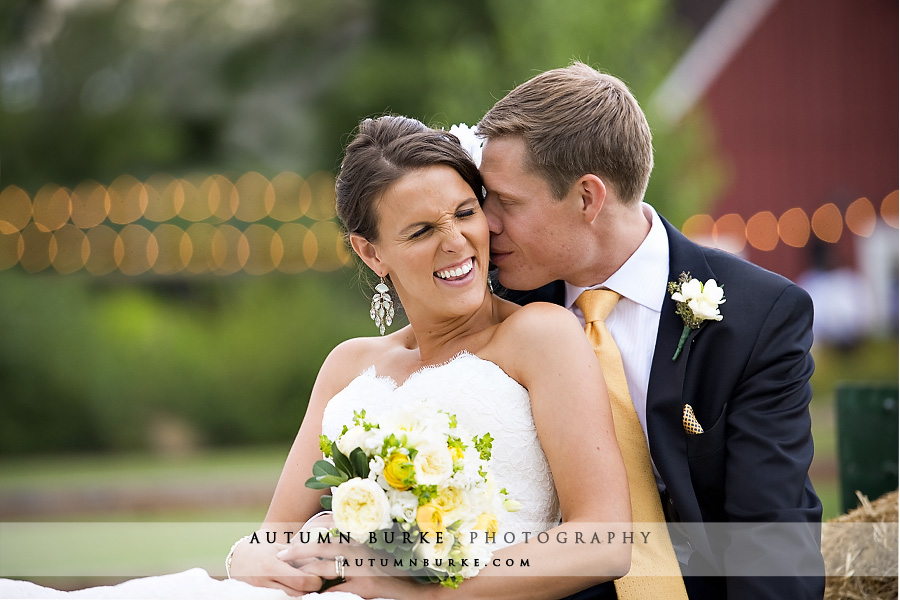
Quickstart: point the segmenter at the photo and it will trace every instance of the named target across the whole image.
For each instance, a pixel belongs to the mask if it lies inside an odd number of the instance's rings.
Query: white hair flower
[[[465,122],[451,126],[449,132],[459,139],[462,146],[468,153],[471,157],[476,166],[480,166],[482,155],[482,151],[484,140],[478,136],[475,127],[469,127]]]

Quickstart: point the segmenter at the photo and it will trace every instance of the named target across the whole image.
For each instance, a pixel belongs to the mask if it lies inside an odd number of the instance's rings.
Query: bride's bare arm
[[[579,323],[571,313],[555,305],[531,304],[514,313],[503,323],[492,344],[493,360],[529,390],[534,419],[540,441],[549,462],[559,497],[563,523],[550,531],[548,543],[518,543],[494,553],[494,561],[476,577],[461,584],[467,598],[558,598],[626,574],[630,566],[631,550],[628,544],[608,542],[610,533],[615,533],[619,542],[623,531],[631,529],[631,510],[626,474],[617,442],[605,383],[595,355]],[[579,535],[584,542],[590,542],[595,531],[603,543],[573,543]],[[435,590],[437,598],[443,596],[443,590]]]
[[[230,569],[232,577],[258,586],[279,588],[293,594],[319,590],[322,582],[320,578],[301,571],[277,558],[276,553],[287,546],[289,535],[297,532],[309,518],[322,510],[319,499],[324,492],[305,487],[305,481],[311,476],[313,464],[322,457],[319,442],[323,414],[327,402],[357,374],[354,370],[363,355],[366,342],[362,340],[349,340],[336,347],[325,360],[316,379],[304,418],[288,455],[264,521],[258,532],[259,544],[244,541],[236,546],[232,556]],[[277,543],[268,543],[273,537]]]

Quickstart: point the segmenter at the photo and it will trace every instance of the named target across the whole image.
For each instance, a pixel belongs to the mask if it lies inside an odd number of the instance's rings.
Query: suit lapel
[[[703,327],[691,331],[677,359],[672,360],[685,324],[676,313],[676,304],[667,293],[661,309],[660,320],[648,387],[647,408],[647,421],[649,444],[654,463],[666,485],[666,491],[677,507],[679,519],[686,523],[698,523],[702,520],[692,483],[687,457],[686,438],[681,424],[684,405],[683,391],[686,368],[690,359],[692,342],[703,333]],[[715,277],[699,247],[688,239],[663,219],[669,242],[669,281],[676,281],[682,272],[689,272],[691,276],[702,281]],[[707,555],[710,549],[694,547]]]

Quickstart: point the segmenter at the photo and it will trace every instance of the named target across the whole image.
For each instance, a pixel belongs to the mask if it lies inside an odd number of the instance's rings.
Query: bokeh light
[[[247,172],[234,182],[222,175],[193,174],[183,178],[157,173],[143,182],[130,175],[119,176],[107,187],[94,180],[83,181],[72,190],[46,183],[31,200],[27,192],[13,184],[0,191],[0,271],[18,265],[31,274],[51,267],[61,275],[83,270],[98,276],[118,271],[131,276],[151,272],[157,275],[212,274],[224,276],[242,272],[258,276],[270,273],[298,274],[308,270],[331,271],[348,265],[353,257],[346,245],[334,211],[334,176],[327,172],[317,172],[306,178],[291,172],[281,172],[270,180],[258,172]],[[739,213],[724,214],[716,220],[708,214],[695,214],[683,222],[682,231],[691,240],[739,253],[748,245],[763,252],[776,249],[780,241],[793,248],[805,248],[812,234],[831,244],[839,241],[844,229],[860,237],[872,236],[880,218],[896,229],[898,192],[894,190],[877,206],[863,196],[850,203],[843,215],[833,202],[819,207],[810,218],[803,208],[791,208],[778,217],[769,211],[760,211],[745,220]]]
[[[83,268],[90,254],[90,247],[86,235],[78,228],[70,224],[66,224],[52,234],[52,238],[50,243],[49,254],[53,268],[60,274],[66,274],[73,273]]]
[[[295,173],[289,172],[281,172],[271,182],[274,193],[274,203],[270,212],[271,217],[282,222],[287,222],[299,219],[307,213],[311,202],[311,192],[308,183],[301,177]]]
[[[814,234],[821,240],[830,243],[835,243],[840,240],[843,230],[843,218],[839,208],[834,203],[828,203],[818,208],[814,213],[811,219],[811,227]]]
[[[705,242],[712,238],[712,233],[715,222],[711,216],[706,214],[699,214],[690,217],[686,220],[681,229],[682,233],[692,241],[700,243]]]
[[[808,243],[810,232],[809,218],[804,210],[800,208],[791,208],[781,215],[778,221],[778,234],[782,241],[789,246],[797,248],[802,248]]]
[[[867,198],[863,197],[856,200],[848,207],[845,216],[845,221],[848,229],[856,235],[863,237],[869,237],[874,231],[876,224],[877,217],[873,205]]]
[[[118,234],[112,229],[104,225],[91,228],[86,234],[90,250],[89,256],[85,263],[85,269],[93,275],[106,275],[116,270],[117,266],[115,258],[115,247],[118,240]]]
[[[95,181],[87,180],[76,186],[71,195],[71,221],[74,226],[83,229],[87,229],[98,226],[109,217],[111,202],[109,195],[105,187]]]
[[[244,266],[246,262],[246,254],[241,261],[239,249],[246,241],[242,232],[234,226],[228,225],[221,225],[217,227],[217,235],[213,245],[214,261],[217,266],[216,273],[220,275],[227,275],[235,273],[241,270]]]
[[[239,204],[239,197],[238,192],[234,184],[222,175],[214,175],[205,179],[200,187],[199,193],[201,198],[205,198],[211,214],[221,221],[225,221],[232,218],[235,214]]]
[[[741,252],[744,248],[747,240],[746,235],[746,225],[742,217],[735,213],[729,213],[719,218],[715,223],[712,232],[713,240],[717,247],[721,248],[733,253]]]
[[[131,224],[122,229],[116,242],[114,251],[116,265],[124,275],[139,275],[149,270],[151,265],[151,258],[154,263],[158,253],[155,240],[151,246],[151,232],[143,226]],[[153,251],[151,257],[151,247]]]
[[[746,234],[748,243],[755,248],[764,251],[770,251],[775,249],[779,241],[778,226],[778,221],[772,212],[768,211],[763,211],[755,214],[747,220],[746,229]]]
[[[0,232],[0,270],[4,270],[12,267],[19,263],[21,255],[24,249],[24,245],[22,241],[22,237],[19,231],[14,231],[10,233]]]
[[[0,234],[11,234],[22,230],[32,218],[32,203],[27,193],[19,187],[13,185],[6,188],[0,193]]]
[[[281,241],[283,249],[283,256],[277,268],[281,272],[291,274],[298,274],[308,269],[309,265],[304,254],[304,247],[307,236],[315,240],[315,236],[304,225],[297,223],[286,223],[278,228],[276,232]]]
[[[311,199],[309,208],[307,212],[308,216],[319,221],[327,221],[336,217],[335,208],[335,191],[334,193],[335,180],[334,176],[329,172],[316,172],[308,177],[307,182],[309,186]]]
[[[68,190],[53,184],[45,184],[34,197],[32,221],[37,228],[45,232],[51,232],[60,228],[69,220],[71,213],[71,204]]]
[[[185,263],[182,259],[181,246],[186,236],[185,232],[180,228],[168,223],[162,223],[155,228],[152,233],[158,248],[156,260],[151,263],[152,272],[162,275],[169,275],[178,273],[184,269]]]
[[[235,212],[235,218],[250,223],[254,223],[268,216],[275,202],[275,191],[267,179],[257,172],[250,172],[241,176],[235,184],[240,201]]]
[[[894,190],[883,199],[880,211],[883,220],[890,226],[896,229],[898,228],[898,190]]]
[[[148,199],[148,204],[144,214],[147,219],[156,222],[165,222],[174,219],[178,213],[180,206],[175,204],[175,199],[174,188],[170,188],[175,180],[172,177],[164,174],[157,174],[150,177],[145,184],[145,189]]]
[[[173,204],[176,208],[179,216],[187,221],[196,222],[200,222],[210,218],[212,214],[209,204],[208,199],[202,195],[195,184],[192,179],[182,178],[184,179],[177,179],[170,184],[167,189],[167,193],[171,190]]]
[[[123,175],[114,180],[108,189],[109,197],[109,220],[116,224],[127,224],[135,222],[142,217],[148,204],[148,196],[144,185],[135,178],[129,175]]]
[[[246,253],[246,258],[244,266],[244,271],[252,275],[261,275],[271,272],[280,261],[283,254],[283,247],[280,240],[272,229],[262,225],[252,224],[244,232],[244,237],[247,245],[241,247],[242,253]],[[274,243],[277,238],[277,244]]]
[[[53,237],[52,232],[46,230],[31,222],[22,229],[21,233],[24,249],[20,256],[19,263],[27,272],[32,273],[40,271],[49,267],[51,263],[50,250],[50,242]]]

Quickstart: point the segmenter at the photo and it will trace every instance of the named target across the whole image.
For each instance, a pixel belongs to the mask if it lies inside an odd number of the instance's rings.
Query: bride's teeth
[[[467,263],[455,269],[450,269],[442,271],[436,272],[437,276],[442,279],[448,279],[454,277],[459,277],[463,275],[468,274],[473,268],[473,263],[470,259]]]

